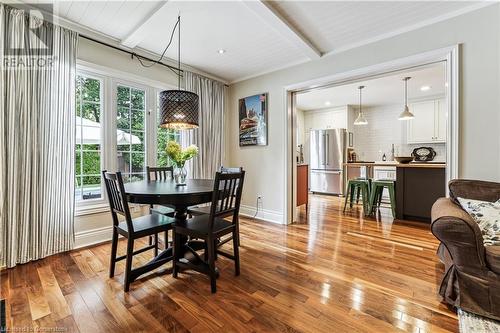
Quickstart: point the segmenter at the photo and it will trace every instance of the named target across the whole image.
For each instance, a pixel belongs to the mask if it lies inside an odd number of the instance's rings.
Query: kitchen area
[[[325,195],[338,196],[340,201],[350,194],[351,184],[360,183],[356,180],[367,180],[372,188],[372,182],[394,184],[392,194],[389,186],[384,187],[377,198],[382,204],[380,209],[393,208],[394,219],[424,221],[430,221],[430,208],[437,197],[445,196],[446,177],[447,101],[444,63],[435,63],[406,71],[337,86],[311,90],[297,95],[296,117],[297,121],[297,199],[297,206],[304,202],[304,196]],[[304,186],[305,174],[308,178]],[[368,197],[367,201],[375,199]]]

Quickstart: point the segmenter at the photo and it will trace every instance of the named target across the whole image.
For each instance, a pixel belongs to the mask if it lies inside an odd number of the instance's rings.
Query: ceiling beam
[[[168,3],[168,1],[162,1],[147,15],[144,18],[126,37],[121,40],[120,44],[129,48],[135,48],[148,34],[150,30],[149,30],[154,19],[161,15],[161,9],[165,7]]]
[[[311,60],[320,58],[322,54],[310,41],[279,13],[264,1],[260,0],[261,1],[242,1],[242,3],[252,10],[262,19],[284,37],[295,45]]]

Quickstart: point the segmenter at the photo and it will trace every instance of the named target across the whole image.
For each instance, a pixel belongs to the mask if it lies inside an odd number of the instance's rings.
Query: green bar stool
[[[353,207],[353,203],[356,197],[356,204],[360,203],[359,202],[360,194],[362,195],[362,199],[363,207],[365,215],[368,213],[370,205],[369,203],[370,195],[370,190],[371,180],[363,178],[359,178],[355,179],[352,179],[348,181],[347,189],[345,199],[344,207],[343,211],[345,212],[348,201],[351,209]]]
[[[394,219],[396,215],[395,200],[395,180],[387,180],[381,179],[379,180],[373,180],[372,182],[371,189],[369,213],[370,214],[374,213],[374,210],[380,206],[381,201],[384,188],[387,188],[389,192],[390,202],[393,217]]]

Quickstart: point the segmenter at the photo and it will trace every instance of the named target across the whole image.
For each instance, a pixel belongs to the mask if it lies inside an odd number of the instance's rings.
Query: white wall
[[[242,204],[254,207],[257,194],[262,194],[264,207],[277,214],[282,214],[285,201],[285,192],[284,159],[286,146],[285,131],[286,117],[284,87],[296,83],[340,73],[461,43],[460,129],[459,172],[460,177],[499,181],[500,177],[500,128],[499,113],[500,70],[499,66],[500,52],[500,5],[496,4],[455,18],[387,39],[313,61],[257,77],[231,85],[227,124],[229,132],[227,157],[232,165],[241,165],[248,171]],[[239,148],[238,143],[238,99],[247,96],[264,92],[269,92],[268,146]]]
[[[382,156],[385,152],[387,158],[389,159],[392,144],[395,144],[395,154],[401,156],[409,156],[413,149],[423,146],[432,147],[436,152],[435,161],[446,162],[446,145],[443,143],[437,144],[433,143],[419,144],[406,144],[407,140],[407,122],[398,120],[398,117],[401,112],[401,104],[396,105],[389,105],[369,107],[363,107],[363,111],[368,123],[367,125],[357,126],[353,126],[354,140],[354,147],[358,160],[365,161],[378,161],[382,160]]]

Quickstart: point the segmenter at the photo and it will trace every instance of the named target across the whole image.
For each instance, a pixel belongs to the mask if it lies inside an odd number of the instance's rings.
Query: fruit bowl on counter
[[[407,164],[414,160],[412,156],[395,156],[394,159],[399,163],[403,164]]]

